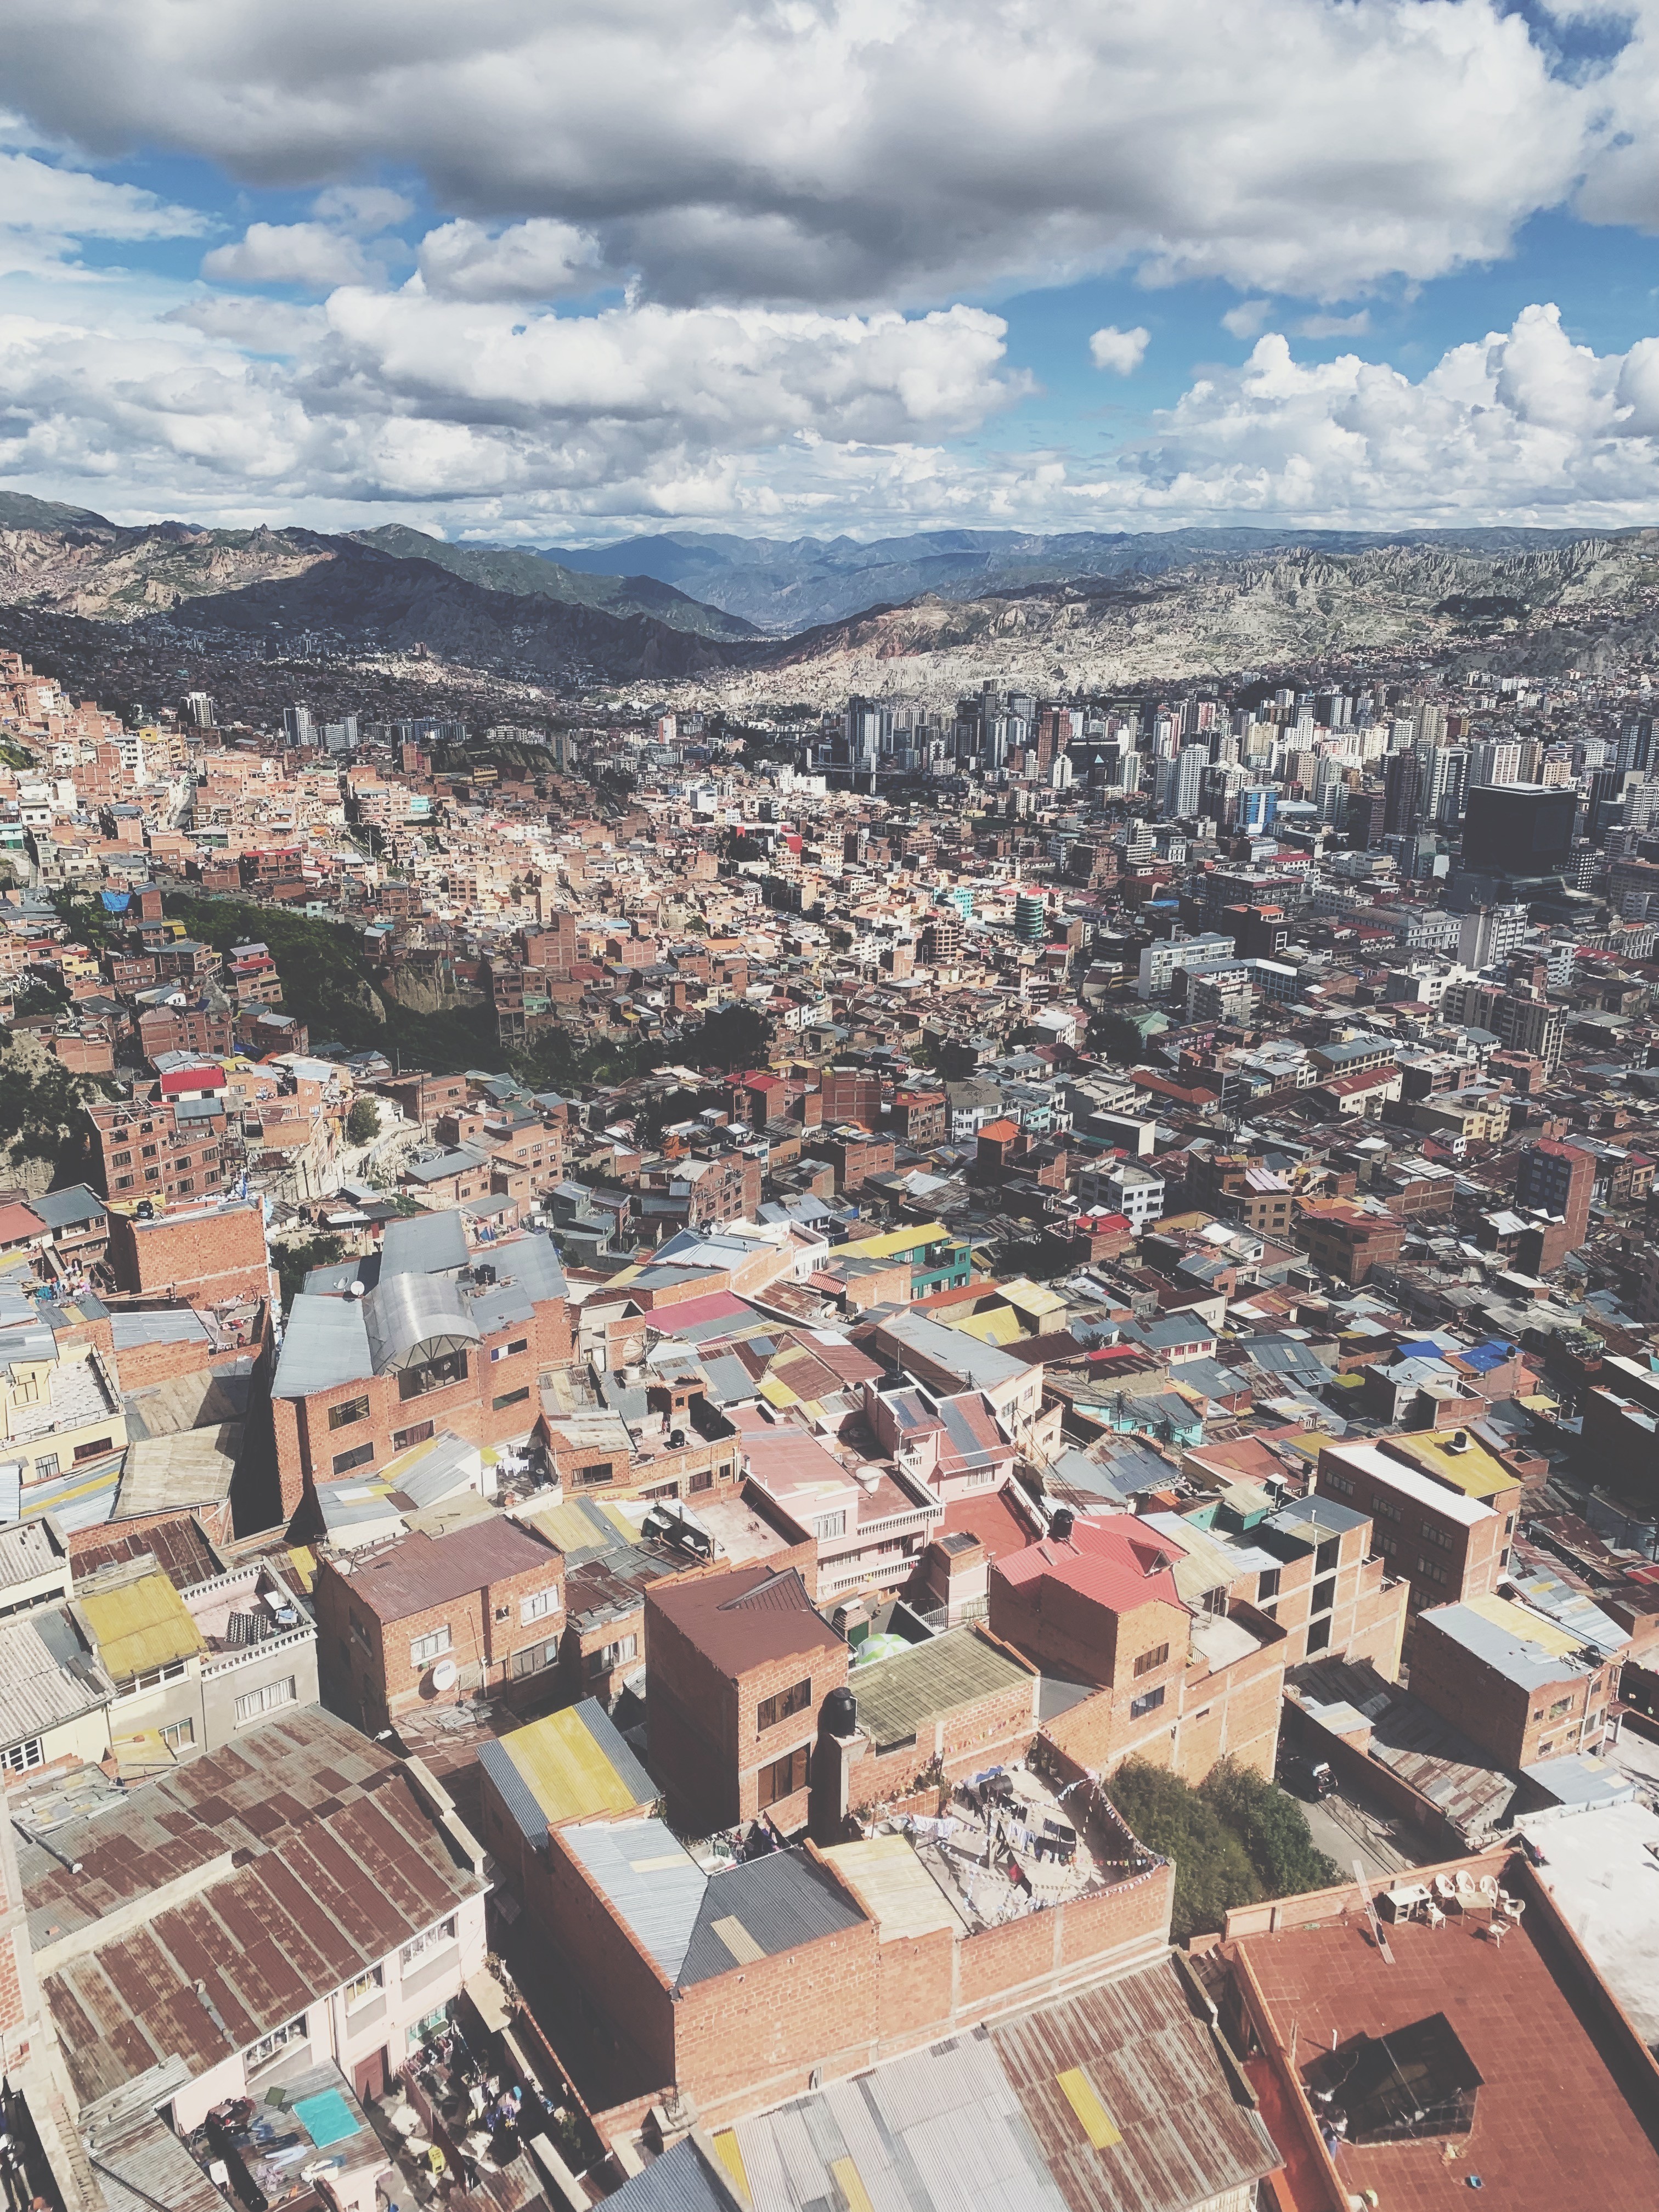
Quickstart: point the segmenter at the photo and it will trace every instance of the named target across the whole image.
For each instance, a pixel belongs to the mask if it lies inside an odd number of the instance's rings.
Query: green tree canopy
[[[1139,1758],[1126,1761],[1107,1784],[1108,1795],[1144,1844],[1175,1863],[1176,1880],[1171,1930],[1174,1940],[1183,1942],[1191,1934],[1220,1929],[1227,1910],[1260,1899],[1261,1884],[1238,1835],[1200,1795],[1170,1772]]]
[[[368,1144],[377,1135],[379,1128],[379,1114],[375,1103],[368,1097],[360,1097],[352,1103],[347,1120],[346,1133],[349,1142],[356,1146]]]
[[[1332,1885],[1339,1879],[1339,1869],[1330,1857],[1314,1844],[1305,1814],[1295,1800],[1254,1769],[1229,1758],[1219,1762],[1200,1786],[1200,1796],[1240,1837],[1268,1897],[1297,1894]]]

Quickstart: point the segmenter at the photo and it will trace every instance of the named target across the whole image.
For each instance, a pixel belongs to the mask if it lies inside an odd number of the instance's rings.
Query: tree
[[[1176,1875],[1170,1934],[1180,1942],[1194,1934],[1220,1929],[1227,1910],[1260,1899],[1261,1887],[1240,1838],[1200,1796],[1170,1772],[1139,1758],[1126,1761],[1106,1784],[1109,1797],[1143,1844],[1174,1863]]]
[[[336,1265],[346,1256],[343,1239],[334,1234],[319,1234],[294,1244],[271,1247],[277,1267],[283,1308],[287,1310],[304,1286],[306,1277],[313,1267]]]
[[[348,1141],[354,1146],[362,1146],[371,1142],[379,1133],[379,1113],[375,1103],[368,1097],[360,1097],[352,1103],[347,1120],[346,1133]]]
[[[699,1066],[713,1065],[725,1071],[763,1065],[769,1042],[769,1024],[753,1009],[739,1003],[723,1007],[708,1018],[698,1030],[689,1034],[684,1041],[684,1054],[688,1064]]]
[[[1200,1796],[1240,1837],[1269,1898],[1292,1895],[1331,1886],[1340,1876],[1335,1863],[1315,1845],[1302,1806],[1256,1771],[1229,1758],[1219,1762],[1200,1786]]]

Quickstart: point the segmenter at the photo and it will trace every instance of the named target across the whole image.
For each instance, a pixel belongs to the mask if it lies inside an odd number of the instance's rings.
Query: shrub
[[[1258,1900],[1262,1887],[1239,1837],[1202,1797],[1173,1774],[1141,1759],[1126,1761],[1107,1784],[1108,1794],[1142,1844],[1175,1863],[1176,1879],[1171,1929],[1173,1940],[1182,1942],[1194,1933],[1219,1929],[1228,1909]]]
[[[1291,1895],[1330,1886],[1340,1878],[1335,1863],[1315,1845],[1302,1807],[1261,1773],[1229,1758],[1219,1762],[1200,1786],[1200,1796],[1240,1837],[1268,1897]]]

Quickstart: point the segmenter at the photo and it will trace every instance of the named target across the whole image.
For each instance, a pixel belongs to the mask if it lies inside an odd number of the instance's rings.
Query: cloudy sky
[[[1659,519],[1659,0],[1605,8],[1471,0],[7,0],[0,117],[0,483],[131,520],[300,521],[326,529],[394,520],[491,543],[588,544],[660,528],[878,536],[922,527],[1155,528],[1188,523],[1626,525]]]

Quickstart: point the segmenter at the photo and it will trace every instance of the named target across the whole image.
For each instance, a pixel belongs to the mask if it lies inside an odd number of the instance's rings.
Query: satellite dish
[[[439,1692],[445,1692],[454,1687],[459,1679],[459,1671],[456,1662],[450,1657],[440,1661],[434,1668],[432,1677],[434,1689]]]

